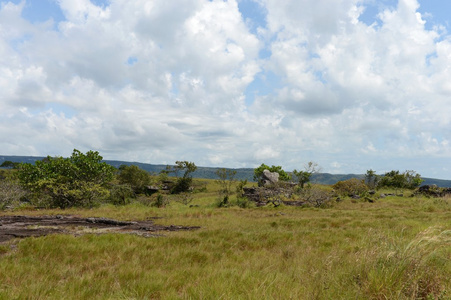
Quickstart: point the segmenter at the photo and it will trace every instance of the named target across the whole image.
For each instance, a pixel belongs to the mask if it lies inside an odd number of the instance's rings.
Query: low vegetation
[[[98,153],[73,152],[80,160],[52,158],[36,165],[40,170],[27,165],[7,170],[0,181],[4,188],[18,194],[3,200],[2,215],[52,216],[75,215],[81,218],[104,218],[126,221],[152,220],[163,228],[171,228],[173,224],[200,228],[195,230],[172,232],[163,229],[151,237],[77,229],[77,234],[52,234],[36,238],[16,239],[0,244],[0,299],[449,299],[451,294],[451,197],[443,191],[435,194],[435,189],[417,189],[417,183],[404,185],[378,184],[386,180],[374,176],[365,180],[348,180],[329,186],[299,181],[295,184],[284,183],[273,190],[291,188],[292,194],[273,196],[283,200],[260,207],[243,196],[245,188],[256,187],[256,183],[235,180],[233,172],[218,170],[218,180],[203,180],[191,178],[194,163],[180,162],[163,174],[157,175],[144,174],[137,167],[124,167],[114,170],[98,168],[102,163]],[[64,192],[72,196],[79,180],[91,186],[86,170],[97,170],[92,178],[97,186],[107,192],[88,201],[81,197],[65,196],[61,206],[58,193],[53,192],[57,183],[65,186]],[[49,208],[37,210],[36,206],[46,201]],[[300,201],[301,206],[291,206],[285,203]],[[169,172],[179,172],[178,177],[168,177]],[[173,188],[179,184],[184,186],[182,192]],[[188,186],[180,181],[190,177]],[[45,176],[30,176],[39,171]],[[416,173],[408,173],[409,178],[416,178]],[[88,164],[80,163],[89,157]],[[52,173],[62,170],[64,175]],[[34,179],[27,179],[20,171]],[[393,172],[394,176],[407,173]]]

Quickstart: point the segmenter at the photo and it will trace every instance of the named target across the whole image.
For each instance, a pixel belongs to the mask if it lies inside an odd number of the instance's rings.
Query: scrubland
[[[389,197],[377,199],[374,203],[346,198],[325,208],[278,206],[240,208],[236,206],[216,208],[219,186],[213,181],[208,181],[205,190],[192,194],[192,201],[186,205],[171,197],[168,205],[158,208],[143,204],[146,199],[139,199],[125,206],[104,205],[91,209],[76,208],[45,210],[24,209],[0,213],[4,215],[45,215],[66,214],[89,217],[103,217],[121,220],[144,220],[148,218],[161,217],[154,222],[167,225],[201,226],[196,231],[162,232],[152,238],[126,234],[97,234],[70,235],[58,234],[36,238],[16,239],[0,245],[0,299],[451,299],[451,198],[428,198],[420,196]]]

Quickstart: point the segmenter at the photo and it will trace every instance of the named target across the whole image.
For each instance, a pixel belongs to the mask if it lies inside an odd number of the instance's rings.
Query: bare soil
[[[181,226],[173,225],[167,226],[155,224],[152,220],[127,222],[104,218],[84,218],[68,215],[58,215],[54,216],[0,216],[0,244],[15,238],[37,237],[52,234],[72,234],[77,235],[89,233],[101,234],[102,233],[123,233],[134,234],[146,237],[157,236],[161,236],[164,231],[170,231],[191,230],[201,228],[194,226]]]

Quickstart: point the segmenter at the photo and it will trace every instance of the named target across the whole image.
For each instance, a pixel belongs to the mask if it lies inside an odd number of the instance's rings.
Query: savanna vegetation
[[[258,184],[235,180],[233,170],[218,169],[217,180],[202,180],[190,177],[196,166],[193,162],[179,161],[161,174],[149,174],[134,166],[124,166],[114,170],[103,163],[99,153],[91,151],[85,154],[75,150],[71,158],[51,158],[33,165],[23,164],[0,170],[1,215],[76,215],[82,217],[102,217],[126,221],[153,219],[163,225],[201,226],[196,231],[162,232],[150,238],[127,234],[118,234],[84,231],[77,235],[57,234],[34,238],[14,239],[0,245],[0,299],[451,299],[451,197],[445,193],[437,197],[421,193],[417,174],[411,171],[402,173],[395,171],[379,176],[371,169],[364,180],[353,179],[339,182],[332,186],[319,185],[307,180],[318,168],[316,164],[307,164],[303,170],[292,174],[276,166],[271,170],[287,174],[293,193],[288,197],[280,195],[285,202],[258,207],[243,196],[243,189]],[[291,201],[303,202],[301,206],[284,205]]]

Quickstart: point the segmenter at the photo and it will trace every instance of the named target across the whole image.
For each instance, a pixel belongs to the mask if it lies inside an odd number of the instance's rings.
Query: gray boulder
[[[276,172],[270,172],[269,170],[265,169],[263,172],[261,182],[263,186],[265,186],[277,183],[279,180],[279,174]]]

